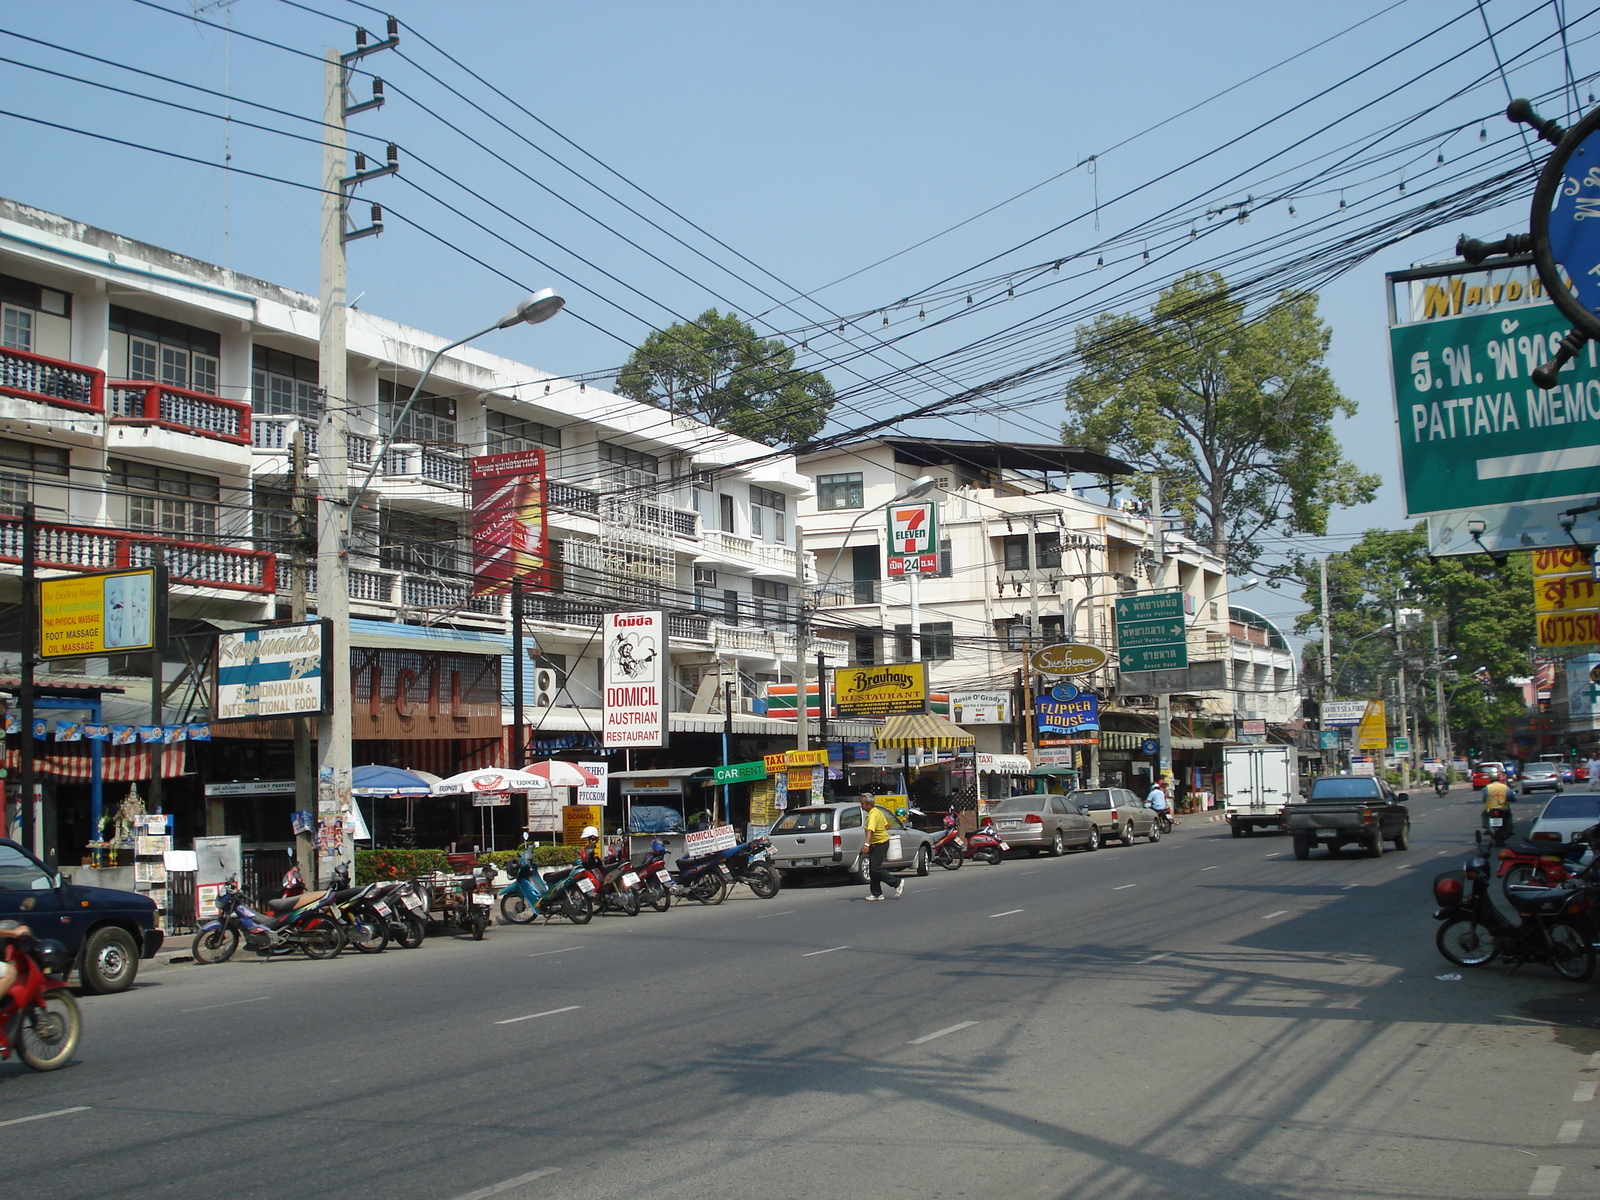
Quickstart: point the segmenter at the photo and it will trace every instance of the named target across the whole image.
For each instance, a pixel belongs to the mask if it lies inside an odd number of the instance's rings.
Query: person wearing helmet
[[[603,866],[599,852],[600,832],[595,826],[585,826],[581,833],[582,849],[580,856],[583,866],[591,868],[599,868]]]

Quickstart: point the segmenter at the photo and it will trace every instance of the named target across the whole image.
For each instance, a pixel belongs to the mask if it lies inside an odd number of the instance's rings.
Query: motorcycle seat
[[[332,900],[335,903],[343,903],[354,897],[362,888],[357,887],[339,890],[333,893]]]
[[[322,891],[311,891],[294,896],[274,898],[267,901],[266,906],[271,913],[280,915],[288,913],[298,908],[315,902],[327,894]]]

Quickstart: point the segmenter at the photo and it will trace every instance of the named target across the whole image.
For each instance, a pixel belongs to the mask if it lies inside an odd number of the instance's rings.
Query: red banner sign
[[[474,552],[475,595],[504,594],[514,578],[535,589],[549,589],[545,454],[541,448],[502,454],[475,457],[468,461],[472,500],[472,529]]]

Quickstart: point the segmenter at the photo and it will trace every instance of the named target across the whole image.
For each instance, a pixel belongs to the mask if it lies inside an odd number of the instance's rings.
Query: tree
[[[760,338],[750,326],[731,313],[725,315],[712,308],[690,323],[680,323],[650,334],[631,356],[617,378],[617,393],[772,446],[803,443],[821,429],[834,402],[834,388],[821,373],[794,369],[795,352],[782,340]]]
[[[1249,318],[1220,274],[1190,273],[1163,292],[1146,319],[1130,314],[1105,314],[1077,331],[1076,349],[1084,368],[1068,387],[1064,441],[1103,448],[1162,478],[1163,501],[1177,510],[1237,575],[1247,574],[1262,559],[1261,534],[1325,533],[1329,509],[1366,502],[1375,495],[1381,477],[1360,472],[1343,455],[1330,427],[1334,415],[1353,415],[1356,403],[1340,393],[1323,363],[1331,335],[1317,315],[1314,294],[1284,292],[1268,310]]]
[[[1450,666],[1459,677],[1445,683],[1449,729],[1467,744],[1498,745],[1505,740],[1508,720],[1528,714],[1522,691],[1508,681],[1533,675],[1534,611],[1530,555],[1517,553],[1499,565],[1485,555],[1428,558],[1425,522],[1407,531],[1369,530],[1350,550],[1328,556],[1329,602],[1334,671],[1328,696],[1380,699],[1387,681],[1397,679],[1400,661],[1394,636],[1380,627],[1395,621],[1397,608],[1415,614],[1403,640],[1409,686],[1427,689],[1410,698],[1424,728],[1433,728],[1431,624],[1440,622],[1441,655],[1457,654]],[[1297,566],[1311,610],[1297,618],[1298,633],[1322,626],[1318,563],[1302,560]],[[1304,661],[1307,678],[1324,681],[1320,640],[1305,647]]]

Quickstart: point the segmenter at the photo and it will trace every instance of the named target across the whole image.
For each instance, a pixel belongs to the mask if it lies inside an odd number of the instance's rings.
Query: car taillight
[[[1032,825],[1043,825],[1042,817],[1037,814],[1029,813],[1024,818],[1024,823]]]
[[[1113,821],[1116,821],[1118,818],[1118,814],[1117,810],[1113,809],[1110,812],[1110,816]]]
[[[1371,823],[1373,815],[1372,810],[1363,808],[1361,811],[1361,818],[1364,823]]]
[[[1445,877],[1434,880],[1433,888],[1436,901],[1441,907],[1454,906],[1460,902],[1463,891],[1463,886],[1460,880],[1453,877]]]
[[[834,849],[837,850],[842,847],[842,836],[838,834],[834,834],[832,840]]]

